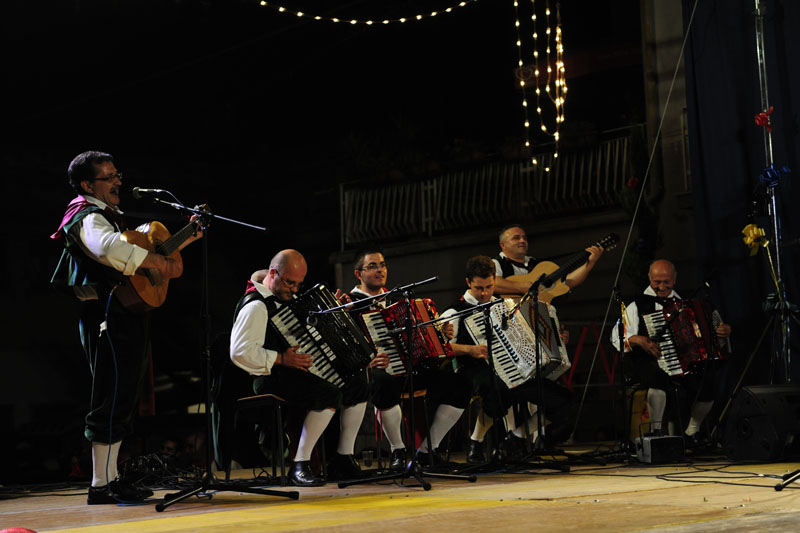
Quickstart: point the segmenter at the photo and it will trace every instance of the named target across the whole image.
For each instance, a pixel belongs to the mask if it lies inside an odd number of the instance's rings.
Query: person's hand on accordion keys
[[[377,354],[371,361],[368,366],[368,368],[375,368],[384,369],[388,367],[390,361],[388,355],[382,352]]]
[[[628,341],[631,346],[638,346],[650,354],[656,359],[661,358],[661,351],[659,345],[654,341],[648,337],[641,335],[634,335],[629,337]]]
[[[485,345],[473,345],[469,347],[469,355],[474,358],[481,359],[488,359],[488,347]]]
[[[295,352],[300,346],[294,346],[279,354],[276,363],[285,366],[307,371],[312,366],[313,360],[311,355]]]

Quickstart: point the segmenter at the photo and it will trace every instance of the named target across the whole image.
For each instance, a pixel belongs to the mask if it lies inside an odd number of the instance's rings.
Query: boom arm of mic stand
[[[157,198],[151,198],[154,202],[171,207],[181,212],[197,215],[203,222],[203,226],[206,227],[212,219],[217,219],[222,220],[264,232],[270,231],[267,227],[259,226],[251,224],[219,215],[214,214],[207,210],[196,208],[191,208],[176,202],[170,202]]]

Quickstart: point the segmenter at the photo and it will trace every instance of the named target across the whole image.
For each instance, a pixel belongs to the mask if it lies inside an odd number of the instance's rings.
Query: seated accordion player
[[[699,364],[709,360],[724,359],[727,355],[716,335],[715,330],[721,319],[716,311],[712,311],[710,301],[703,299],[676,299],[665,303],[662,309],[642,316],[649,337],[660,346],[661,356],[658,360],[659,365],[669,376],[679,376],[692,372]]]
[[[361,314],[364,325],[377,350],[388,355],[390,362],[386,370],[390,375],[399,376],[406,375],[408,370],[417,371],[427,367],[438,367],[444,358],[453,356],[453,350],[441,331],[440,324],[429,324],[419,327],[418,326],[439,317],[432,299],[423,298],[410,300],[410,304],[405,300],[401,300],[385,308],[366,312]],[[410,319],[410,328],[410,334],[404,329]]]
[[[313,357],[313,363],[308,371],[339,387],[343,386],[347,378],[364,370],[375,356],[375,350],[356,322],[348,312],[341,310],[325,313],[323,312],[340,304],[326,286],[318,284],[279,308],[277,312],[270,315],[270,321],[288,346],[300,346],[297,352],[309,354]]]
[[[532,329],[512,300],[506,298],[502,303],[494,304],[490,309],[492,362],[496,373],[509,388],[517,387],[536,374],[536,339]],[[553,307],[539,301],[537,336],[539,340],[539,366],[541,374],[554,381],[570,368],[571,364],[559,334],[560,326]],[[463,319],[472,340],[477,343],[486,338],[486,321],[483,311],[479,311]]]

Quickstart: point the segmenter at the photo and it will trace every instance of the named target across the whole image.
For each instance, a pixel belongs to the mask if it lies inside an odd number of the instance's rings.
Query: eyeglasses
[[[281,273],[276,271],[278,277],[283,284],[289,289],[294,290],[300,290],[304,284],[301,282],[286,280],[281,274]]]
[[[370,263],[364,266],[359,270],[364,271],[376,271],[380,269],[382,270],[387,268],[387,266],[385,262],[380,262],[382,263]]]
[[[115,173],[105,177],[99,178],[95,178],[91,181],[110,181],[116,178],[117,179],[121,181],[122,181],[123,177],[122,173],[118,172]]]

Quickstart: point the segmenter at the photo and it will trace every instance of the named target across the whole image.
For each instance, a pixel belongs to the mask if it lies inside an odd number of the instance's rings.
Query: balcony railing
[[[556,158],[553,152],[537,154],[537,166],[530,161],[493,163],[473,170],[455,172],[412,182],[366,186],[362,184],[344,184],[340,186],[341,249],[366,242],[430,237],[435,234],[484,226],[497,226],[509,220],[531,220],[547,216],[619,207],[619,195],[629,178],[631,166],[631,128],[613,132],[611,136],[583,150],[563,151]]]

